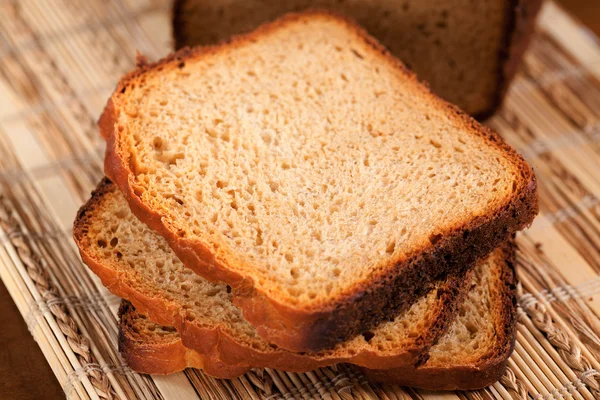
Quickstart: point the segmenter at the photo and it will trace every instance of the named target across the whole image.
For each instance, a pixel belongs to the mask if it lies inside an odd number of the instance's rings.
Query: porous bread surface
[[[433,367],[443,366],[459,357],[465,364],[478,362],[490,355],[492,351],[501,347],[502,334],[497,334],[497,330],[502,328],[502,324],[490,316],[498,315],[504,317],[501,310],[495,313],[491,312],[497,307],[505,307],[502,303],[504,286],[498,284],[504,281],[503,277],[504,271],[498,266],[494,266],[485,271],[480,268],[475,268],[473,279],[466,301],[459,306],[457,314],[447,333],[429,351],[430,359],[426,366]]]
[[[498,103],[507,38],[512,28],[515,9],[522,1],[504,0],[475,1],[469,0],[347,0],[342,2],[334,0],[177,0],[174,9],[173,29],[177,47],[213,44],[226,39],[233,35],[251,30],[288,12],[317,8],[327,9],[342,13],[354,19],[424,80],[428,82],[436,93],[473,115],[488,114]]]
[[[291,20],[253,39],[212,51],[208,50],[153,68],[126,80],[110,101],[117,115],[111,132],[118,163],[127,168],[127,182],[114,173],[119,185],[128,185],[142,205],[160,217],[166,229],[214,256],[215,263],[252,282],[255,289],[270,299],[294,309],[320,310],[335,303],[334,299],[354,293],[356,287],[433,244],[445,234],[481,216],[493,214],[531,183],[531,172],[517,156],[447,110],[449,105],[437,101],[409,75],[386,59],[345,22],[326,15],[312,14]]]
[[[429,360],[418,368],[413,366],[403,370],[365,371],[380,381],[405,385],[439,389],[473,389],[483,387],[492,383],[502,375],[505,362],[510,354],[514,337],[514,292],[510,287],[515,282],[509,263],[511,249],[506,248],[497,250],[483,263],[474,268],[473,278],[470,284],[471,290],[460,307],[460,313],[454,320],[450,328],[429,351]],[[176,368],[164,369],[165,363],[168,367],[178,357],[165,354],[160,358],[155,358],[152,363],[145,362],[139,348],[146,346],[161,347],[161,342],[178,343],[183,348],[179,335],[171,328],[167,335],[162,334],[164,327],[153,323],[132,307],[128,307],[126,312],[120,318],[120,332],[124,337],[126,345],[121,346],[121,350],[126,360],[135,364],[140,372],[155,373],[159,371],[166,373],[178,372]],[[192,361],[179,367],[202,368],[206,365]],[[144,337],[140,337],[134,331],[144,331]],[[262,367],[272,367],[267,363]]]
[[[445,334],[429,349],[427,362],[419,366],[407,366],[382,370],[362,368],[368,378],[390,384],[414,386],[437,390],[469,390],[482,388],[496,382],[504,373],[507,361],[514,348],[516,329],[516,278],[513,267],[514,261],[514,252],[511,245],[506,245],[496,252],[503,261],[490,264],[486,269],[476,267],[473,272],[471,285],[466,299],[460,306],[456,316]]]
[[[438,282],[435,288],[418,300],[406,311],[391,321],[384,322],[374,329],[338,345],[333,349],[311,354],[296,354],[277,348],[260,338],[253,327],[243,319],[241,313],[232,303],[232,293],[226,285],[212,283],[198,276],[182,265],[163,238],[138,220],[130,210],[123,196],[114,185],[104,181],[86,206],[82,208],[75,223],[74,234],[84,260],[101,279],[108,289],[132,302],[139,309],[158,322],[176,326],[181,333],[185,344],[220,362],[250,366],[263,366],[304,371],[342,361],[348,361],[371,367],[402,365],[416,362],[447,326],[460,299],[467,289],[466,282],[451,278],[445,282]],[[129,342],[142,342],[137,335],[146,335],[157,330],[154,338],[166,341],[173,340],[175,333],[167,328],[158,329],[147,319],[143,319],[129,338]],[[212,343],[209,334],[199,337],[190,337],[196,334],[189,326],[219,333]],[[235,342],[236,346],[245,349],[238,352],[220,348],[228,340]]]

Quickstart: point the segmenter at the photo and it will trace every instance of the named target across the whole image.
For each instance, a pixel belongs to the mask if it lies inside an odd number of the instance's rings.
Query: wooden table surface
[[[4,285],[0,281],[0,398],[14,400],[30,400],[57,399],[64,398],[64,394],[58,382],[38,346],[32,338],[20,314],[11,299]],[[564,7],[576,16],[594,32],[600,36],[600,0],[558,0]]]

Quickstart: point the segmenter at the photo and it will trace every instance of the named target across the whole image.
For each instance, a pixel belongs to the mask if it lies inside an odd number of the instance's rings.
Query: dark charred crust
[[[184,22],[183,13],[184,4],[185,0],[175,0],[173,4],[172,13],[172,22],[171,26],[174,43],[174,48],[178,49],[186,46],[186,37],[183,31]]]
[[[492,311],[492,318],[496,326],[496,343],[487,357],[483,357],[476,363],[465,365],[451,365],[435,367],[428,367],[426,363],[430,355],[426,355],[423,362],[415,366],[410,366],[385,370],[381,369],[376,370],[365,368],[360,368],[368,378],[376,381],[404,386],[418,387],[435,390],[473,390],[483,388],[497,381],[505,372],[508,359],[512,353],[515,344],[516,332],[516,275],[514,271],[515,259],[514,242],[511,240],[502,246],[502,264],[501,285],[496,301],[492,301],[495,307]]]
[[[527,163],[493,131],[480,125],[456,107],[438,98],[424,87],[423,94],[430,97],[432,103],[443,106],[467,129],[479,135],[498,148],[519,167],[520,175],[514,196],[504,205],[489,215],[481,216],[467,224],[443,233],[442,239],[427,249],[420,249],[379,275],[354,287],[350,293],[340,296],[318,310],[292,308],[278,303],[256,289],[251,278],[242,276],[219,264],[202,243],[179,237],[163,223],[160,215],[146,206],[134,192],[129,176],[127,161],[120,158],[118,146],[118,133],[115,125],[118,114],[111,99],[99,123],[103,136],[108,139],[104,170],[124,194],[134,214],[142,221],[163,236],[184,264],[209,280],[226,282],[233,288],[235,304],[242,309],[244,318],[256,327],[259,335],[270,342],[292,351],[320,351],[368,330],[409,306],[439,279],[446,279],[448,275],[464,273],[512,234],[530,224],[538,211],[536,178]],[[232,38],[228,44],[194,49],[185,48],[160,61],[143,66],[125,76],[120,82],[113,97],[118,97],[120,92],[134,80],[151,70],[176,66],[179,61],[200,55],[215,53],[226,47],[236,47],[276,30],[295,20],[302,20],[312,15],[341,20],[376,53],[384,58],[403,75],[416,82],[416,77],[363,30],[345,18],[330,12],[309,12],[301,14],[290,14],[272,23],[264,25],[252,33]]]
[[[482,112],[476,116],[478,120],[483,120],[493,115],[502,104],[512,80],[517,71],[522,59],[523,54],[527,48],[535,30],[535,20],[544,0],[509,0],[511,4],[507,9],[507,17],[508,25],[505,32],[504,46],[501,47],[498,56],[500,61],[497,73],[498,82],[494,100],[489,109]]]

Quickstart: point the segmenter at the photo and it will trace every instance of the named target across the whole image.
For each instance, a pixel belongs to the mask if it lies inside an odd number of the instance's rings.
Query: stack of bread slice
[[[532,222],[537,212],[536,180],[530,166],[496,134],[430,92],[418,79],[354,23],[323,11],[289,15],[220,46],[182,50],[152,65],[141,60],[136,71],[123,77],[100,119],[100,129],[107,142],[104,179],[75,218],[74,235],[83,259],[109,289],[122,298],[120,349],[132,369],[149,373],[172,373],[187,367],[201,368],[209,375],[230,379],[258,366],[301,372],[341,362],[357,364],[374,380],[435,389],[469,389],[488,385],[501,375],[514,342],[515,305],[511,237]]]

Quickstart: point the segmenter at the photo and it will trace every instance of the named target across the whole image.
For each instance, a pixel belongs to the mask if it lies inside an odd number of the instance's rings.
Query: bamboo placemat
[[[477,392],[436,393],[368,383],[351,365],[340,365],[303,374],[286,373],[268,369],[254,371],[238,379],[227,381],[210,378],[195,369],[164,377],[152,377],[133,373],[121,360],[116,349],[118,299],[110,294],[82,264],[71,238],[71,225],[76,211],[102,176],[103,144],[95,123],[118,78],[133,66],[135,49],[155,60],[170,49],[168,4],[159,0],[30,0],[14,1],[0,0],[0,269],[0,275],[68,397],[89,399],[144,398],[169,400],[207,398],[329,399],[372,398],[393,399],[418,398],[423,399],[552,398],[599,399],[600,391],[600,42],[550,2],[542,11],[537,34],[520,73],[512,87],[505,108],[487,123],[497,130],[533,164],[540,182],[541,214],[531,228],[519,236],[520,316],[516,348],[502,381]]]

